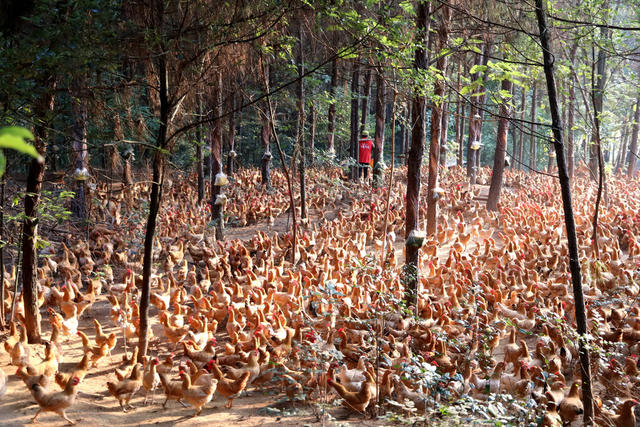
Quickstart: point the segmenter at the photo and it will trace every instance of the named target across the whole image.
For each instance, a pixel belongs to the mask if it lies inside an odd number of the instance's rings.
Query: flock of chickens
[[[528,401],[539,425],[558,426],[581,420],[580,378],[563,217],[557,185],[546,177],[507,171],[500,212],[488,212],[465,183],[463,169],[442,169],[439,225],[436,237],[425,242],[421,256],[418,307],[405,307],[401,249],[404,245],[403,170],[394,177],[385,236],[385,189],[373,190],[340,180],[340,171],[312,171],[307,199],[310,216],[291,264],[292,234],[259,232],[248,240],[213,242],[207,206],[197,206],[195,189],[185,179],[168,190],[159,219],[151,297],[150,351],[138,364],[137,343],[140,328],[141,236],[144,224],[133,215],[147,195],[148,188],[135,187],[127,199],[98,187],[103,203],[97,214],[104,225],[93,226],[87,241],[73,236],[44,250],[39,270],[39,302],[49,339],[43,345],[28,345],[22,324],[23,309],[20,299],[1,360],[15,366],[15,375],[0,367],[0,403],[9,381],[23,381],[39,408],[33,419],[43,412],[53,412],[73,424],[67,415],[87,375],[105,368],[104,387],[126,413],[132,408],[131,400],[144,394],[144,404],[174,400],[199,415],[219,393],[229,409],[251,389],[276,388],[288,401],[323,404],[338,401],[348,410],[369,418],[390,410],[426,415],[444,401],[453,405],[462,395],[485,401],[497,393]],[[612,178],[599,217],[597,240],[591,240],[595,187],[579,175],[574,181],[576,221],[590,331],[597,423],[622,427],[636,427],[636,399],[640,399],[640,202],[637,183]],[[260,197],[258,170],[240,170],[230,189],[226,213],[240,225],[272,221],[288,209],[284,178],[276,171],[273,180],[276,191]],[[10,311],[14,276],[5,274],[6,300],[1,302]],[[70,361],[66,351],[71,342],[81,343],[83,358]],[[478,181],[487,180],[490,172],[483,169]],[[125,349],[121,362],[111,354]]]

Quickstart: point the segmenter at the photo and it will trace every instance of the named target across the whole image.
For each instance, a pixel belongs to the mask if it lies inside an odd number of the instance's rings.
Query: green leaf
[[[4,173],[6,166],[6,159],[2,151],[0,151],[0,177],[2,177]]]
[[[487,66],[483,65],[476,65],[472,66],[469,72],[470,74],[474,74],[479,72],[483,72],[487,70]]]
[[[43,161],[42,157],[35,148],[35,147],[25,141],[26,139],[33,140],[33,135],[26,129],[18,127],[5,127],[0,129],[0,148],[8,148],[31,156],[38,159],[39,161]]]

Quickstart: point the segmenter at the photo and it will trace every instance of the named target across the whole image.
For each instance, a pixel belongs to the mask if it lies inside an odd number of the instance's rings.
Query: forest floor
[[[148,425],[167,426],[180,425],[189,426],[233,424],[239,426],[263,426],[342,425],[360,426],[411,423],[412,417],[374,420],[355,415],[336,402],[327,404],[326,409],[329,415],[324,417],[316,406],[292,403],[283,398],[280,389],[250,390],[248,395],[235,399],[232,410],[224,409],[224,399],[215,394],[213,402],[207,406],[199,417],[193,418],[193,409],[183,407],[175,401],[169,401],[165,410],[161,405],[165,398],[161,389],[156,391],[154,404],[143,406],[144,390],[140,390],[130,403],[136,408],[123,415],[117,401],[107,392],[105,376],[114,379],[111,374],[121,363],[125,350],[120,340],[110,359],[105,359],[84,378],[75,403],[66,414],[81,426],[129,426]],[[8,427],[29,425],[38,408],[37,404],[26,391],[23,383],[17,375],[5,351],[0,351],[0,367],[7,375],[8,382],[6,395],[0,399],[0,426]],[[286,233],[290,228],[290,216],[285,213],[276,218],[271,226],[265,221],[243,227],[228,227],[225,231],[225,240],[250,240],[260,231],[267,234]],[[81,317],[78,329],[84,331],[93,331],[93,318],[108,319],[111,306],[103,294]],[[64,372],[71,369],[83,355],[81,343],[78,339],[61,340],[65,348],[64,361],[59,370]],[[345,204],[330,212],[311,212],[310,224],[334,219],[340,209],[344,215],[348,215],[349,205]],[[67,424],[53,412],[40,414],[38,422],[45,425],[58,426]],[[403,259],[404,239],[399,236],[394,245],[397,259]],[[173,348],[155,341],[150,345],[150,350],[170,352]],[[438,254],[441,259],[446,258],[449,249],[448,245],[440,248]],[[48,322],[42,322],[43,336],[50,336],[50,327]],[[104,333],[116,332],[121,337],[116,328],[104,322]],[[156,307],[151,307],[150,317],[154,323],[158,321]],[[44,357],[43,347],[37,346],[37,358]],[[482,196],[486,196],[487,186],[478,186]],[[59,391],[54,383],[52,390]],[[132,353],[129,345],[127,355]],[[499,348],[496,354],[502,354]]]
[[[279,387],[261,390],[250,387],[248,394],[234,400],[233,409],[224,409],[224,399],[216,394],[212,403],[208,404],[198,418],[192,418],[193,411],[192,407],[184,408],[174,401],[169,401],[165,410],[161,405],[165,398],[161,390],[156,392],[154,404],[143,406],[144,391],[139,391],[131,402],[135,409],[124,415],[116,400],[107,393],[106,382],[114,379],[112,372],[120,363],[125,351],[120,340],[111,357],[101,361],[97,368],[92,369],[82,382],[76,401],[66,414],[80,425],[94,426],[121,425],[127,426],[142,425],[221,425],[228,422],[238,426],[305,425],[372,425],[413,424],[417,419],[409,414],[387,412],[387,416],[371,420],[347,410],[336,399],[324,405],[313,405],[289,402],[282,394]],[[38,406],[15,373],[15,367],[10,365],[9,357],[4,351],[0,351],[0,368],[7,374],[8,386],[6,395],[0,399],[0,426],[19,426],[31,424],[31,419],[38,410]],[[227,227],[225,233],[226,240],[250,240],[260,231],[270,235],[289,231],[290,220],[285,212],[274,219],[271,225],[264,221],[244,227]],[[80,319],[79,330],[88,331],[93,335],[92,319],[109,319],[110,304],[103,295],[85,313]],[[84,354],[80,341],[74,337],[67,342],[62,339],[65,349],[65,363],[61,365],[60,371],[70,370]],[[332,211],[324,212],[312,211],[310,217],[311,225],[335,218],[341,212],[346,216],[350,208],[349,203],[341,203]],[[437,416],[426,417],[428,425],[466,425],[454,416],[441,418]],[[66,423],[54,413],[43,413],[38,419],[42,424],[58,426]],[[152,341],[149,349],[156,354],[166,354],[174,349],[166,344]],[[403,261],[404,237],[399,235],[394,244],[396,259]],[[482,203],[486,199],[488,185],[476,186],[477,199]],[[444,261],[449,253],[450,243],[438,248],[438,257]],[[504,339],[493,354],[499,361],[503,358]],[[109,321],[103,323],[105,333],[117,332]],[[154,324],[158,320],[156,307],[151,307],[150,318]],[[48,337],[50,331],[48,322],[43,322],[44,337]],[[526,339],[529,348],[535,347],[535,336]],[[472,241],[467,245],[466,252],[475,249],[477,242]],[[366,249],[377,258],[381,255],[375,252],[372,245]],[[38,356],[42,356],[42,347],[36,345]],[[51,385],[53,390],[58,390],[57,385]],[[489,416],[485,421],[491,423]],[[579,425],[579,418],[574,425]]]

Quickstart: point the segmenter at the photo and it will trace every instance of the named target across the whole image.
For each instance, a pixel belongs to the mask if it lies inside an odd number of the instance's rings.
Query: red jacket
[[[369,164],[371,160],[371,153],[373,142],[371,139],[360,139],[359,142],[359,154],[358,159],[359,163],[364,163]]]

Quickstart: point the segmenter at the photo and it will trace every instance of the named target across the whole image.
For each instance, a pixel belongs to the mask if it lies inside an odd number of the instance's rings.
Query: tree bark
[[[235,147],[236,119],[236,113],[235,111],[237,103],[236,98],[237,98],[235,93],[229,97],[228,135],[228,153],[227,158],[226,173],[229,178],[233,176],[234,172],[234,165],[236,156]]]
[[[366,129],[366,125],[369,109],[369,99],[371,94],[372,72],[372,67],[366,67],[362,89],[361,98],[361,109],[360,124],[359,137]]]
[[[598,188],[595,205],[593,220],[592,242],[594,249],[596,258],[599,258],[599,249],[597,236],[599,208],[601,202],[603,187],[605,184],[605,179],[604,162],[601,141],[601,118],[603,105],[605,78],[605,69],[606,61],[604,49],[600,47],[597,60],[595,82],[593,79],[592,97],[594,108],[594,120],[593,141],[592,148],[595,152],[598,169]],[[606,41],[608,34],[608,29],[601,26],[600,31],[601,40]]]
[[[546,78],[550,109],[552,120],[553,142],[556,153],[558,172],[562,196],[569,255],[569,263],[573,288],[577,331],[580,337],[586,338],[587,332],[587,323],[582,286],[578,247],[571,196],[571,186],[565,162],[562,137],[562,125],[557,101],[554,71],[554,61],[550,49],[549,34],[546,22],[546,11],[542,0],[536,0],[536,9],[541,45],[543,52],[544,69]],[[579,339],[579,350],[582,384],[582,398],[584,406],[584,413],[583,417],[585,425],[593,423],[593,401],[592,397],[590,367],[588,350],[583,339]]]
[[[537,151],[537,138],[536,131],[537,133],[536,118],[537,94],[537,82],[534,80],[532,88],[531,122],[531,133],[529,151],[529,167],[532,171],[536,171],[536,165],[537,161],[536,157]]]
[[[168,84],[168,72],[165,55],[157,55],[157,71],[160,84],[159,99],[159,126],[156,141],[156,149],[153,156],[153,174],[150,197],[149,210],[143,248],[144,248],[142,282],[139,311],[140,311],[140,332],[138,346],[138,362],[142,362],[147,354],[149,330],[149,310],[150,290],[153,259],[153,245],[158,214],[161,203],[164,179],[164,154],[167,144],[167,133],[171,107],[169,99]]]
[[[621,133],[622,146],[619,151],[617,157],[615,168],[615,173],[618,174],[622,170],[627,154],[628,145],[629,139],[629,127],[628,123],[633,119],[633,113],[629,113],[628,117],[625,117],[624,124]]]
[[[415,87],[413,96],[411,148],[408,154],[405,237],[406,241],[405,254],[405,298],[408,306],[413,305],[417,308],[417,302],[419,278],[419,254],[420,246],[408,240],[410,234],[419,230],[419,204],[421,164],[424,150],[425,136],[426,101],[420,87]],[[414,68],[419,72],[427,69],[427,48],[430,20],[430,3],[423,0],[417,3],[416,24],[417,29]]]
[[[202,125],[198,125],[196,128],[196,152],[197,186],[198,204],[202,203],[205,197],[205,188],[204,165],[204,156],[203,149],[204,143],[203,138]],[[203,112],[201,95],[199,91],[196,92],[196,105],[198,116],[202,118]]]
[[[627,162],[628,166],[627,171],[627,175],[630,179],[634,176],[635,168],[637,163],[638,149],[638,138],[640,126],[640,94],[639,92],[636,104],[633,118],[632,131],[630,146],[629,152],[627,158]]]
[[[482,79],[481,83],[474,91],[475,95],[481,93],[480,95],[474,96],[475,102],[472,101],[469,114],[469,134],[467,154],[467,173],[470,178],[470,184],[475,186],[477,170],[479,166],[479,158],[480,150],[472,150],[471,146],[476,141],[481,144],[482,136],[482,121],[484,113],[483,108],[486,95],[486,91],[484,91],[484,81],[487,75],[486,71],[477,71],[472,77],[473,81]],[[476,56],[476,65],[487,66],[491,48],[491,43],[488,39],[484,44],[483,53]]]
[[[23,297],[25,316],[25,326],[29,344],[41,342],[40,316],[38,302],[38,295],[36,275],[37,271],[37,254],[36,241],[38,234],[37,226],[38,224],[37,211],[45,168],[45,163],[33,158],[29,164],[24,205],[24,211],[25,217],[23,222],[22,243],[22,271]],[[47,89],[34,106],[34,112],[37,119],[34,131],[34,146],[44,158],[46,151],[46,141],[48,134],[47,118],[54,109],[54,94],[56,83],[54,76],[48,76],[43,81],[41,85]]]
[[[298,122],[297,139],[298,152],[300,156],[299,167],[300,198],[301,204],[301,221],[307,220],[306,203],[306,166],[304,136],[305,118],[303,77],[305,72],[304,65],[304,52],[303,50],[304,36],[301,23],[298,28],[299,32],[297,66],[298,74],[297,87],[296,91],[297,97]]]
[[[507,143],[507,138],[509,126],[509,120],[510,110],[507,103],[503,102],[500,106],[499,114],[500,116],[498,126],[496,147],[490,187],[487,202],[487,209],[493,211],[497,211],[498,207],[503,179],[505,160],[505,154]],[[507,79],[503,79],[501,83],[501,90],[507,92],[511,92],[512,88],[512,82]]]
[[[338,68],[337,57],[332,62],[330,89],[331,96],[332,98],[328,110],[328,133],[327,150],[331,156],[335,153],[335,133],[336,111],[336,103],[338,72]]]
[[[4,245],[0,245],[0,327],[5,327],[5,312],[4,308],[5,294],[5,287],[4,280],[5,276],[4,253]],[[4,241],[4,208],[5,190],[6,182],[3,174],[0,184],[0,241]]]
[[[568,121],[567,138],[567,154],[568,172],[570,179],[573,179],[574,171],[574,131],[573,129],[574,125],[575,103],[575,88],[573,79],[569,79],[569,93],[567,117]]]
[[[382,70],[378,70],[376,74],[376,103],[375,108],[376,120],[373,153],[373,187],[376,188],[380,186],[382,182],[383,170],[383,165],[385,118],[385,93],[386,91],[384,75]]]
[[[270,172],[272,156],[270,149],[270,142],[272,135],[272,129],[273,127],[271,121],[273,118],[267,110],[271,107],[266,103],[263,109],[260,113],[262,123],[261,134],[263,149],[263,155],[261,159],[261,183],[268,190],[272,189]],[[262,78],[265,83],[265,87],[269,88],[270,80],[270,68],[268,62],[261,58],[261,74],[263,74]]]
[[[224,225],[223,212],[223,205],[216,202],[217,197],[222,194],[222,185],[215,186],[216,176],[223,171],[222,164],[222,119],[220,118],[222,115],[222,72],[217,70],[214,82],[213,93],[213,103],[212,110],[214,118],[212,125],[211,148],[212,163],[211,178],[211,194],[212,216],[212,221],[215,227],[215,238],[220,241],[224,240],[223,229]]]
[[[310,121],[309,130],[309,149],[308,154],[309,164],[312,168],[314,164],[315,139],[316,135],[317,119],[317,114],[315,106],[312,102],[309,108]]]
[[[447,162],[448,146],[447,144],[448,140],[449,111],[449,102],[443,102],[442,109],[442,125],[441,123],[440,150],[439,163],[441,167],[446,167]]]
[[[435,191],[438,184],[438,168],[440,161],[440,152],[442,133],[443,110],[445,107],[444,97],[445,93],[445,84],[444,80],[447,67],[447,55],[442,55],[437,59],[436,66],[438,72],[442,75],[442,79],[436,79],[434,91],[434,102],[432,102],[428,172],[427,195],[426,230],[427,236],[435,236],[437,225],[437,203],[440,194]],[[441,11],[440,24],[438,30],[438,51],[442,51],[447,46],[449,33],[450,11],[449,6],[443,5]]]
[[[76,172],[88,172],[87,129],[87,113],[85,92],[86,78],[83,76],[73,81],[71,98],[73,121],[71,136],[75,159],[74,163],[75,171],[73,176],[75,183],[75,194],[71,204],[71,210],[75,217],[83,221],[87,219],[86,181],[85,176],[79,174]]]
[[[359,58],[353,62],[353,67],[351,87],[351,112],[350,117],[351,121],[350,126],[350,154],[353,162],[357,164],[358,160],[357,155],[359,135],[358,106],[359,108]],[[358,179],[358,170],[357,166],[351,166],[351,179],[355,181]]]
[[[521,125],[519,138],[518,161],[518,169],[523,171],[524,161],[523,163],[524,157],[524,143],[525,129],[524,121],[526,106],[526,101],[527,95],[526,91],[524,87],[522,87],[521,96],[522,94],[522,99],[520,115]]]
[[[407,100],[406,105],[407,106],[406,111],[406,122],[407,124],[405,133],[405,137],[403,143],[403,152],[405,163],[408,167],[408,158],[410,142],[413,127],[412,118],[412,101]]]

